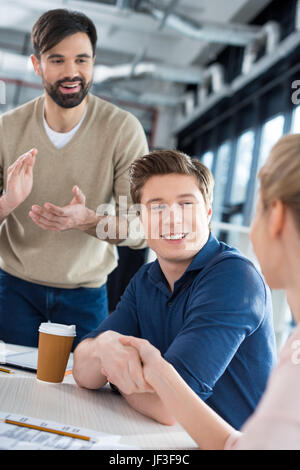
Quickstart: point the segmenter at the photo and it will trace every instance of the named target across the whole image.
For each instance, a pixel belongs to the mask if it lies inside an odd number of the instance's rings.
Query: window
[[[271,119],[264,124],[262,132],[262,136],[260,154],[259,159],[258,170],[262,167],[267,159],[271,149],[275,143],[279,140],[283,133],[284,121],[284,115],[280,115]]]
[[[214,156],[213,152],[209,151],[208,151],[202,156],[201,161],[205,166],[209,168],[209,170],[212,170],[213,160]]]
[[[220,146],[216,157],[217,157],[215,173],[214,201],[213,204],[213,220],[220,221],[222,217],[222,212],[226,187],[228,179],[229,167],[230,163],[231,151],[231,145],[229,141],[227,141]]]
[[[245,202],[246,196],[247,186],[250,175],[254,142],[254,130],[250,130],[243,133],[239,138],[237,143],[236,158],[236,162],[233,181],[231,196],[231,204],[237,204]]]
[[[279,115],[269,120],[263,125],[262,132],[261,143],[259,155],[257,173],[266,161],[269,155],[271,149],[275,144],[281,137],[283,133],[284,125],[284,115]],[[259,181],[257,177],[255,183],[255,188],[253,204],[251,213],[252,213],[251,219],[253,219],[257,203],[258,195]]]

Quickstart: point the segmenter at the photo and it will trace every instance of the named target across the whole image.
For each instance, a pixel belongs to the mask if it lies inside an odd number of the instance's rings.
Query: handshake
[[[86,200],[85,196],[77,186],[74,186],[72,190],[74,196],[69,205],[62,207],[46,202],[43,207],[37,205],[33,205],[29,214],[34,223],[44,230],[61,231],[75,228],[86,230],[89,221],[93,216],[92,211],[86,208],[85,204]],[[33,183],[33,170],[35,163],[38,150],[34,148],[22,155],[8,168],[7,177],[6,192],[0,199],[0,223],[14,210],[25,201],[32,191]]]
[[[108,382],[117,387],[129,405],[141,413],[165,425],[174,425],[176,421],[169,409],[169,399],[172,381],[183,382],[179,375],[172,365],[165,360],[158,349],[151,345],[149,341],[131,336],[126,336],[112,330],[108,330],[93,338],[88,338],[79,343],[74,352],[73,376],[78,386],[90,389],[98,389],[102,387]]]
[[[104,385],[107,381],[116,386],[121,393],[125,395],[130,395],[138,393],[153,393],[154,376],[158,372],[159,366],[164,361],[159,350],[154,347],[146,340],[129,336],[122,335],[114,331],[108,330],[95,338],[86,340],[77,346],[74,355],[74,362],[73,375],[78,385],[88,388],[98,388]],[[89,361],[93,357],[93,364]],[[86,361],[90,363],[86,368]]]

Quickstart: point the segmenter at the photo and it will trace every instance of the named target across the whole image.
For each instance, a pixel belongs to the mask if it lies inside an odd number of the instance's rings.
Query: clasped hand
[[[107,379],[110,382],[118,388],[120,392],[126,395],[130,395],[136,393],[143,393],[148,392],[153,393],[153,389],[145,379],[144,375],[143,366],[140,355],[137,349],[129,344],[126,336],[124,336],[112,331],[108,331],[101,334],[99,338],[101,342],[101,372]]]

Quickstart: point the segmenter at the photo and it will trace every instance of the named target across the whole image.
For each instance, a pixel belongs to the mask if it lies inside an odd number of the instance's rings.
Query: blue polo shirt
[[[276,360],[276,351],[272,317],[271,297],[262,277],[253,264],[237,250],[217,240],[212,234],[208,241],[195,257],[183,275],[175,282],[174,291],[170,292],[166,279],[157,260],[141,267],[129,284],[114,312],[86,337],[94,337],[107,330],[113,330],[125,335],[131,335],[149,340],[174,367],[191,388],[213,409],[238,430],[253,412],[265,389],[267,380]]]

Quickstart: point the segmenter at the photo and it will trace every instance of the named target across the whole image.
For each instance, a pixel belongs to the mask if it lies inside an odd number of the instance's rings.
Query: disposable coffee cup
[[[72,346],[76,331],[75,325],[66,325],[47,322],[49,323],[41,323],[39,330],[38,357],[37,374],[37,380],[50,383],[61,383],[63,380]]]

